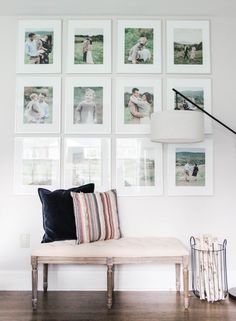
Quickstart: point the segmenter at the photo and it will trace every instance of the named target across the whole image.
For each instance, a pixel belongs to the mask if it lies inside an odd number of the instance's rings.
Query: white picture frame
[[[66,137],[64,140],[64,187],[67,188],[83,185],[89,183],[94,183],[95,185],[96,191],[105,191],[111,189],[111,142],[110,138],[105,137],[101,138],[81,137]]]
[[[111,73],[111,20],[68,20],[68,30],[67,59],[67,73]],[[85,58],[84,54],[84,49],[87,53]]]
[[[116,187],[119,196],[142,196],[163,195],[163,172],[162,149],[162,144],[157,143],[153,143],[147,138],[128,138],[116,138]]]
[[[174,88],[193,101],[206,111],[211,114],[212,114],[211,88],[211,79],[202,79],[196,78],[182,79],[171,78],[173,79],[167,79],[167,109],[171,110],[176,109],[176,105],[175,93],[172,89]],[[212,134],[212,121],[209,116],[205,115],[204,118],[204,130],[205,134]],[[185,108],[190,108],[188,109],[201,112],[197,108],[186,101],[185,104],[187,104]],[[178,99],[182,102],[178,102],[178,106],[177,108],[184,109],[183,104],[184,99],[178,94]]]
[[[70,77],[66,78],[65,93],[65,103],[66,107],[65,112],[65,132],[72,134],[91,134],[95,133],[102,134],[109,134],[111,131],[111,79],[108,77]]]
[[[117,42],[117,73],[161,73],[162,69],[162,57],[161,42],[162,44],[161,35],[161,20],[118,20],[118,27],[117,33],[118,37]]]
[[[61,20],[43,20],[20,20],[18,24],[18,41],[17,66],[16,73],[61,73]],[[30,34],[34,34],[35,36],[29,37]],[[47,38],[46,40],[45,35]]]
[[[168,159],[167,163],[168,167],[168,195],[188,196],[201,195],[213,195],[213,143],[212,139],[208,138],[203,142],[191,144],[168,144]],[[194,175],[194,168],[195,162],[198,167]]]
[[[210,55],[210,28],[208,20],[168,20],[166,23],[166,39],[167,43],[166,47],[167,57],[167,73],[202,73],[202,74],[211,72]]]
[[[61,77],[17,77],[16,82],[16,91],[15,114],[15,133],[60,133],[61,95]]]
[[[116,81],[116,133],[137,134],[150,134],[150,117],[152,112],[160,111],[162,108],[162,83],[161,79],[153,78],[149,77],[131,78],[122,77],[124,78],[117,78]],[[134,100],[132,98],[136,99],[135,94],[131,93],[135,90],[133,89],[138,89],[138,92],[136,91],[139,95],[140,104]],[[143,98],[149,94],[150,99],[145,98],[146,102],[143,106]],[[136,109],[133,112],[132,108]],[[142,119],[138,117],[143,116]]]
[[[15,137],[15,148],[14,171],[14,194],[37,194],[37,189],[41,187],[52,190],[60,188],[60,138],[56,137]]]

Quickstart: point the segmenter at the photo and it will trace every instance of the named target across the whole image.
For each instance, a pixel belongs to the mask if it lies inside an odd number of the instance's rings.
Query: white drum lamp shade
[[[204,130],[203,113],[198,111],[171,110],[165,110],[160,112],[156,112],[151,115],[151,141],[157,142],[170,143],[184,143],[199,142],[204,140]]]

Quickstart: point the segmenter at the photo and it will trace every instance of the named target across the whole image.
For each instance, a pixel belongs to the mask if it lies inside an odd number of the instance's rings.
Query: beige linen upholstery
[[[142,237],[144,238],[121,238],[117,240],[113,240],[100,241],[89,243],[85,243],[78,245],[74,240],[62,241],[57,241],[50,243],[41,244],[37,249],[32,252],[32,256],[42,256],[85,257],[139,257],[182,256],[190,254],[187,249],[178,239],[174,238]]]

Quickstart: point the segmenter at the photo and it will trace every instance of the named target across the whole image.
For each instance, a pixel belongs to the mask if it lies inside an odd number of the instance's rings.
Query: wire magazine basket
[[[202,240],[196,239],[192,236],[190,239],[191,253],[192,277],[192,290],[195,295],[202,300],[206,300],[212,302],[226,299],[228,292],[227,272],[226,263],[226,248],[227,242],[225,239],[221,245],[216,241],[212,241],[212,239],[206,239]]]

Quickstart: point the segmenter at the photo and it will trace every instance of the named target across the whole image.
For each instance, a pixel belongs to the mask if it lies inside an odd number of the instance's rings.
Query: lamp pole
[[[177,90],[173,88],[171,89],[175,92],[176,106],[177,104],[177,99],[178,95],[185,99],[185,100],[189,102],[211,118],[233,133],[234,134],[236,134],[236,131],[235,131],[231,128],[219,120],[209,113],[199,106],[194,102],[192,101],[187,97]],[[236,300],[236,287],[235,287],[228,290],[229,296],[231,298],[235,300]]]

